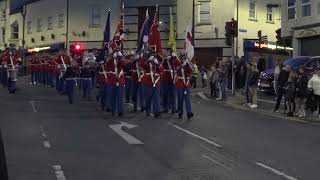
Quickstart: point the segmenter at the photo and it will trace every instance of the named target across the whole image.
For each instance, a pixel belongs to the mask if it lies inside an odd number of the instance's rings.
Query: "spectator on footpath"
[[[219,101],[220,101],[224,99],[226,95],[225,91],[226,89],[225,80],[226,82],[226,62],[224,61],[220,61],[219,64],[219,66],[217,70],[218,74],[218,80],[217,78],[218,82],[217,85],[219,93],[217,98],[215,99]]]
[[[195,63],[193,66],[193,70],[191,80],[191,84],[193,88],[197,88],[197,80],[198,74],[199,72],[198,67]]]
[[[202,84],[202,88],[205,88],[207,85],[207,79],[208,79],[207,75],[207,71],[205,67],[203,65],[201,68],[201,76]]]
[[[296,84],[296,73],[293,71],[291,71],[289,75],[288,81],[286,82],[284,87],[285,89],[285,101],[286,105],[289,109],[289,113],[288,111],[287,116],[292,117],[294,116],[295,108],[295,102]]]
[[[277,97],[278,91],[277,89],[278,85],[278,80],[279,74],[283,66],[281,62],[279,61],[281,60],[277,60],[276,63],[274,73],[274,90]]]
[[[284,87],[286,84],[288,80],[290,72],[291,72],[291,67],[290,65],[286,65],[284,69],[280,71],[278,79],[277,92],[278,92],[277,97],[276,103],[275,107],[274,112],[278,112],[280,105],[281,102],[285,92]]]
[[[308,93],[308,77],[306,73],[305,72],[305,66],[300,66],[299,69],[298,78],[297,76],[296,91],[296,100],[297,112],[299,117],[306,117],[305,107],[307,95]]]
[[[249,91],[249,82],[252,69],[251,66],[251,62],[250,64],[249,62],[245,64],[245,76],[244,85],[245,83],[244,88],[244,93],[246,102],[244,106],[246,106],[250,107],[252,104],[252,97],[249,95],[251,95]]]
[[[260,74],[256,64],[253,64],[250,69],[251,69],[251,71],[249,75],[248,86],[249,97],[252,99],[248,101],[253,103],[250,106],[250,108],[254,108],[253,109],[258,107],[257,105],[258,101],[257,96],[257,90],[258,86],[259,74]]]
[[[226,63],[226,85],[228,90],[231,90],[232,88],[232,62],[229,58]]]
[[[217,83],[218,73],[214,64],[213,66],[212,64],[211,68],[210,77],[209,75],[210,86],[211,92],[210,90],[211,97],[217,97],[217,90],[216,85]]]
[[[308,83],[308,87],[310,90],[310,88],[312,89],[317,101],[318,105],[318,115],[320,119],[320,71],[317,72],[317,73],[313,75],[311,79],[310,79]]]

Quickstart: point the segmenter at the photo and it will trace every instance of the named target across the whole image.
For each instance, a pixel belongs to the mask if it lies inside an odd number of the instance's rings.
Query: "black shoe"
[[[192,113],[191,113],[187,114],[188,121],[189,120],[195,115]]]
[[[176,114],[178,112],[176,110],[172,110],[171,113],[172,114]]]
[[[145,111],[144,108],[141,108],[140,112],[144,112]]]
[[[154,117],[157,118],[161,117],[161,113],[157,112],[159,113],[154,113]]]
[[[106,108],[106,112],[110,112],[112,111],[108,108]]]
[[[146,114],[147,117],[150,117],[150,114]]]
[[[287,113],[288,118],[289,117],[293,117],[294,116],[293,112],[288,112],[290,113]]]
[[[112,112],[112,117],[116,116],[115,115],[115,112]]]
[[[123,113],[119,113],[118,116],[118,117],[122,117],[123,115]]]
[[[183,118],[183,114],[179,113],[178,116],[181,120]]]
[[[163,110],[163,113],[168,113],[168,110]]]

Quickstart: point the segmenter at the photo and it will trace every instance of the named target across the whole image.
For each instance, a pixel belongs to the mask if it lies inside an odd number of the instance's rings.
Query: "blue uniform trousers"
[[[8,91],[11,92],[15,92],[16,90],[16,81],[12,81],[12,79],[10,78],[8,78]]]
[[[3,86],[3,87],[7,87],[8,83],[7,68],[3,68],[2,73],[2,77],[1,82]]]
[[[132,99],[134,107],[134,111],[137,111],[138,103],[138,96],[139,98],[139,103],[141,110],[144,110],[145,109],[145,105],[143,91],[143,86],[141,82],[132,82]]]
[[[131,96],[132,90],[131,92],[132,84],[131,78],[126,77],[125,82],[125,89],[126,103],[130,103]]]
[[[82,79],[81,83],[81,87],[83,92],[83,97],[86,98],[88,98],[86,97],[90,98],[92,89],[92,83],[91,78],[85,78],[87,79]]]
[[[117,112],[119,113],[123,113],[123,98],[124,88],[123,86],[109,85],[108,86],[110,89],[110,93],[108,97],[110,101],[111,108],[111,112],[113,113]]]
[[[69,103],[72,104],[74,103],[74,98],[75,98],[74,94],[75,92],[76,80],[74,79],[67,79],[66,82],[66,91],[68,98]]]
[[[172,83],[164,83],[162,84],[163,88],[163,106],[166,112],[167,111],[168,111],[170,108],[172,112],[175,112],[176,110],[176,89],[174,84]]]
[[[190,97],[190,88],[185,88],[183,89],[177,89],[178,101],[178,110],[179,114],[183,115],[183,106],[185,105],[186,110],[187,114],[193,113],[192,112]]]
[[[151,112],[151,106],[153,109],[153,113],[160,113],[160,87],[156,87],[145,85],[143,87],[144,91],[146,107],[146,115],[149,116]]]

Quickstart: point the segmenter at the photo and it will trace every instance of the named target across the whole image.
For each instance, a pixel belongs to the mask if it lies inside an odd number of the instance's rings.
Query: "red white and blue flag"
[[[149,22],[150,18],[148,8],[146,11],[146,17],[142,27],[141,30],[139,38],[138,47],[137,51],[141,51],[139,50],[144,49],[147,44],[148,44],[149,40],[149,30],[150,32]]]
[[[118,22],[116,30],[112,41],[110,45],[110,48],[113,50],[118,49],[116,48],[123,50],[124,46],[125,33],[124,30],[124,2],[125,1],[121,0],[121,14],[120,21]]]

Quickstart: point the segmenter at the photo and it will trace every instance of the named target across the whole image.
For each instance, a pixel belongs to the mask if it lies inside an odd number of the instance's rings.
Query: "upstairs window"
[[[199,23],[210,23],[211,19],[211,1],[206,0],[206,1],[204,0],[203,1],[199,1],[200,4],[198,5],[200,6],[199,11]]]
[[[288,0],[288,17],[289,21],[291,19],[295,19],[296,17],[296,0]]]
[[[93,27],[97,27],[101,26],[101,8],[99,7],[92,7],[91,10],[91,15],[90,26]]]
[[[250,0],[249,5],[249,19],[256,20],[257,19],[256,12],[256,2],[255,2],[251,0]]]
[[[267,22],[274,22],[273,15],[273,9],[271,7],[267,7]]]
[[[311,0],[301,0],[301,8],[302,6],[301,10],[302,8],[301,13],[302,17],[311,16]]]

